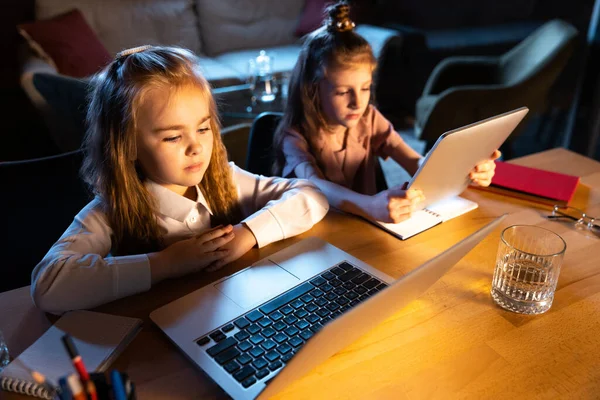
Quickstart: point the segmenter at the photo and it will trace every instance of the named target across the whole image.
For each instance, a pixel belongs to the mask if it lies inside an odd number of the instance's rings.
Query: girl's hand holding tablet
[[[420,190],[413,189],[405,190],[404,186],[400,187],[399,186],[381,192],[373,196],[371,206],[368,211],[369,215],[373,220],[389,223],[399,223],[409,218],[414,210],[416,205],[425,198]]]
[[[485,187],[489,186],[494,175],[496,166],[494,160],[498,159],[501,155],[501,152],[499,150],[495,150],[490,159],[478,164],[472,171],[469,176],[473,184],[480,186]]]

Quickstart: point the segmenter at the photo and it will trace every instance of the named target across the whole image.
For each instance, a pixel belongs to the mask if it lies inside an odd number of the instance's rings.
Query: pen
[[[89,374],[86,369],[82,359],[78,352],[72,339],[70,335],[66,334],[62,336],[62,340],[69,355],[76,370],[80,377],[83,382],[87,382],[89,379]]]
[[[114,400],[126,400],[127,398],[124,387],[123,382],[121,378],[120,372],[116,370],[111,370],[111,382],[113,390]]]
[[[72,339],[70,335],[66,334],[62,336],[62,340],[65,346],[75,368],[83,385],[88,396],[93,400],[97,400],[97,396],[96,389],[94,383],[90,379],[90,377],[81,357],[78,352]]]

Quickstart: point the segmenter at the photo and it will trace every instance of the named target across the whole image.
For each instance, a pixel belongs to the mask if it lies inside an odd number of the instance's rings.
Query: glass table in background
[[[213,93],[215,98],[223,126],[228,126],[247,122],[251,122],[260,114],[264,112],[283,112],[287,98],[287,87],[288,81],[285,77],[279,76],[275,76],[271,90],[272,94],[272,101],[268,96],[264,98],[270,101],[260,100],[260,93],[252,83],[245,83],[238,85],[222,87],[213,89]]]

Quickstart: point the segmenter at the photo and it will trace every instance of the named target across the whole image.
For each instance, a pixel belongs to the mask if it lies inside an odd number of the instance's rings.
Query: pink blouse
[[[319,171],[327,180],[363,194],[372,195],[377,193],[376,182],[376,170],[377,156],[385,159],[392,154],[391,150],[404,142],[388,120],[374,107],[370,105],[356,126],[338,134],[322,131],[308,142],[305,137],[295,130],[290,128],[286,132],[283,140],[282,149],[285,159],[282,176],[287,177],[310,178],[303,175],[303,169],[298,167],[307,163]],[[341,149],[337,144],[342,143]]]

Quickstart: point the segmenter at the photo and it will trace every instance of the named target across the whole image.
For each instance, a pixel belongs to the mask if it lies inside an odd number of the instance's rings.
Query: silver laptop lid
[[[522,120],[528,112],[528,108],[523,107],[518,109],[474,123],[445,133],[439,137],[432,149],[428,153],[424,161],[409,183],[408,188],[420,189],[424,192],[425,200],[417,205],[418,209],[422,209],[441,200],[458,195],[463,192],[470,182],[469,174],[477,164],[489,158],[495,150],[499,148]]]
[[[291,382],[303,376],[313,368],[372,329],[391,315],[418,297],[423,293],[459,261],[485,237],[496,228],[506,215],[502,215],[496,219],[442,253],[411,272],[367,300],[328,323],[304,345],[301,349],[276,376],[268,384],[259,397],[266,399],[278,393]]]

